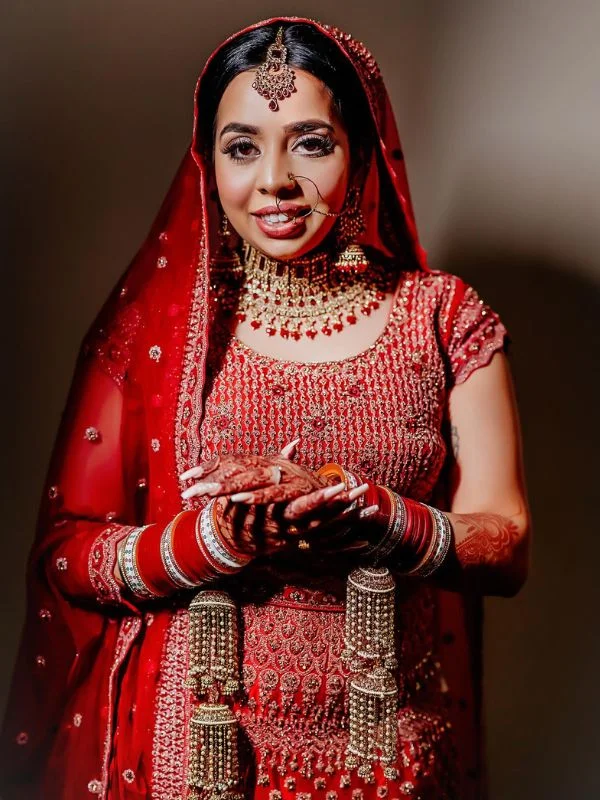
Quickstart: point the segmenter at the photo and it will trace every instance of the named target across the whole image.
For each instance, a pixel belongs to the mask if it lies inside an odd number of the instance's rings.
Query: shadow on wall
[[[509,251],[490,242],[455,242],[437,267],[463,276],[501,316],[513,339],[509,352],[521,416],[527,479],[534,526],[531,573],[525,588],[512,600],[486,599],[485,674],[487,745],[493,800],[530,798],[586,800],[600,796],[600,776],[591,766],[600,760],[600,740],[597,734],[597,714],[600,698],[597,676],[600,668],[600,642],[597,615],[600,603],[597,465],[600,441],[597,423],[600,337],[600,288],[575,271],[573,262],[552,262],[528,252]]]

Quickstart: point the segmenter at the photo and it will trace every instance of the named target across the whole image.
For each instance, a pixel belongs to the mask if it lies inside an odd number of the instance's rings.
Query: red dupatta
[[[208,267],[217,215],[210,193],[210,164],[205,162],[198,140],[198,120],[202,105],[202,74],[195,85],[193,138],[147,238],[109,296],[82,342],[67,402],[51,458],[27,569],[27,614],[1,737],[3,798],[54,798],[54,787],[63,785],[61,799],[81,798],[81,789],[70,784],[58,740],[71,694],[83,686],[98,716],[77,756],[92,777],[87,788],[94,795],[106,797],[112,747],[115,702],[132,702],[121,694],[121,680],[132,644],[145,634],[141,621],[143,607],[122,596],[113,577],[116,544],[136,525],[169,520],[190,503],[181,499],[178,475],[201,460],[198,432],[210,329]],[[298,17],[278,17],[254,24],[225,42],[257,27],[280,22],[300,22],[312,25],[336,43],[355,69],[367,96],[377,137],[374,156],[361,201],[368,228],[360,241],[393,256],[408,245],[415,269],[427,270],[425,255],[418,241],[402,151],[390,102],[376,62],[363,45],[332,27]],[[464,664],[444,663],[447,674],[467,691],[471,689],[469,653],[460,596],[442,593],[440,633],[450,624],[463,643]],[[474,746],[474,728],[461,730],[461,737]],[[76,714],[68,724],[78,725]]]

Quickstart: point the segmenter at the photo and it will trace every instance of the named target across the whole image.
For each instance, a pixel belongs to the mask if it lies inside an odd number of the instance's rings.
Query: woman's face
[[[278,111],[269,110],[268,103],[252,86],[255,76],[253,71],[242,72],[232,80],[223,95],[217,111],[214,156],[215,175],[220,202],[232,226],[242,238],[272,258],[287,259],[303,255],[321,243],[337,219],[315,213],[288,222],[277,218],[276,198],[288,218],[314,207],[318,197],[313,181],[320,194],[317,211],[339,211],[343,206],[349,179],[350,153],[347,133],[332,109],[331,95],[321,81],[303,70],[296,70],[295,93],[280,102]],[[293,184],[287,174],[291,173],[308,178]]]

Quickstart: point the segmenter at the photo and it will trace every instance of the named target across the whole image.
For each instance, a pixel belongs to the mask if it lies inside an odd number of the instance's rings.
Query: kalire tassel
[[[350,734],[345,765],[349,768],[358,768],[358,775],[369,780],[372,776],[372,762],[379,760],[384,766],[384,775],[391,780],[397,776],[397,771],[392,765],[396,758],[398,689],[393,672],[397,666],[395,654],[395,581],[387,568],[367,567],[354,570],[348,577],[345,631],[345,648],[342,655],[353,674],[349,682],[349,700]]]
[[[192,791],[191,800],[243,800],[243,796],[236,791],[240,778],[238,754],[238,724],[231,708],[218,702],[219,696],[233,694],[239,687],[237,611],[234,601],[223,591],[207,590],[197,593],[189,607],[189,633],[190,665],[186,684],[198,696],[207,695],[207,701],[195,706],[190,724],[190,747],[188,783]]]
[[[195,797],[209,800],[243,800],[243,795],[235,790],[239,780],[237,729],[238,723],[231,709],[227,705],[203,703],[196,708],[191,721],[190,742],[190,767],[188,784],[198,792]]]
[[[189,605],[189,631],[190,665],[186,686],[195,690],[197,694],[206,694],[213,688],[217,689],[223,694],[233,694],[239,689],[239,671],[237,647],[237,610],[234,602],[224,591],[205,590],[198,593]]]

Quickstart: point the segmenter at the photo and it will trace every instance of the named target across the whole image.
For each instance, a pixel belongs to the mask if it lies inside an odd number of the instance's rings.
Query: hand
[[[328,483],[311,471],[294,464],[289,460],[299,440],[295,440],[286,446],[277,456],[269,458],[263,456],[240,454],[217,458],[200,464],[180,475],[181,480],[196,478],[201,479],[182,492],[182,498],[209,496],[217,498],[217,511],[221,532],[230,547],[244,555],[270,554],[286,546],[291,547],[291,540],[287,536],[289,525],[282,516],[286,501],[319,488],[327,488]],[[247,490],[261,490],[259,505],[252,502],[253,494]],[[325,498],[340,491],[342,486],[334,492],[326,493]]]
[[[252,490],[273,486],[281,487],[272,492],[261,495],[261,503],[288,500],[319,487],[329,485],[313,472],[292,463],[290,457],[299,441],[297,439],[285,446],[278,455],[271,457],[243,454],[237,454],[229,456],[219,456],[190,469],[180,475],[180,481],[192,478],[202,479],[181,492],[184,499],[194,496],[209,496],[240,495]],[[247,499],[238,496],[236,500]]]
[[[378,509],[352,509],[353,503],[368,489],[366,484],[349,491],[335,477],[325,478],[290,460],[299,439],[285,446],[278,456],[269,458],[261,456],[240,454],[216,458],[184,472],[180,477],[183,481],[193,477],[203,479],[181,493],[184,498],[195,496],[229,497],[230,503],[246,506],[235,511],[227,504],[219,503],[219,510],[226,536],[234,547],[239,547],[244,554],[254,554],[257,537],[261,539],[263,553],[272,552],[289,544],[289,536],[306,536],[317,533],[323,544],[325,538],[337,540],[360,520]],[[354,549],[355,545],[350,543],[347,549]]]
[[[292,550],[298,552],[298,542],[304,539],[310,541],[310,547],[320,554],[361,551],[369,544],[364,534],[363,522],[376,513],[378,506],[365,508],[346,506],[340,512],[337,498],[319,505],[320,517],[297,517],[298,525],[288,523],[283,517],[286,504],[250,504],[234,503],[222,496],[216,499],[216,513],[220,534],[233,552],[252,557],[271,555]],[[366,489],[358,486],[351,494],[350,502]]]

